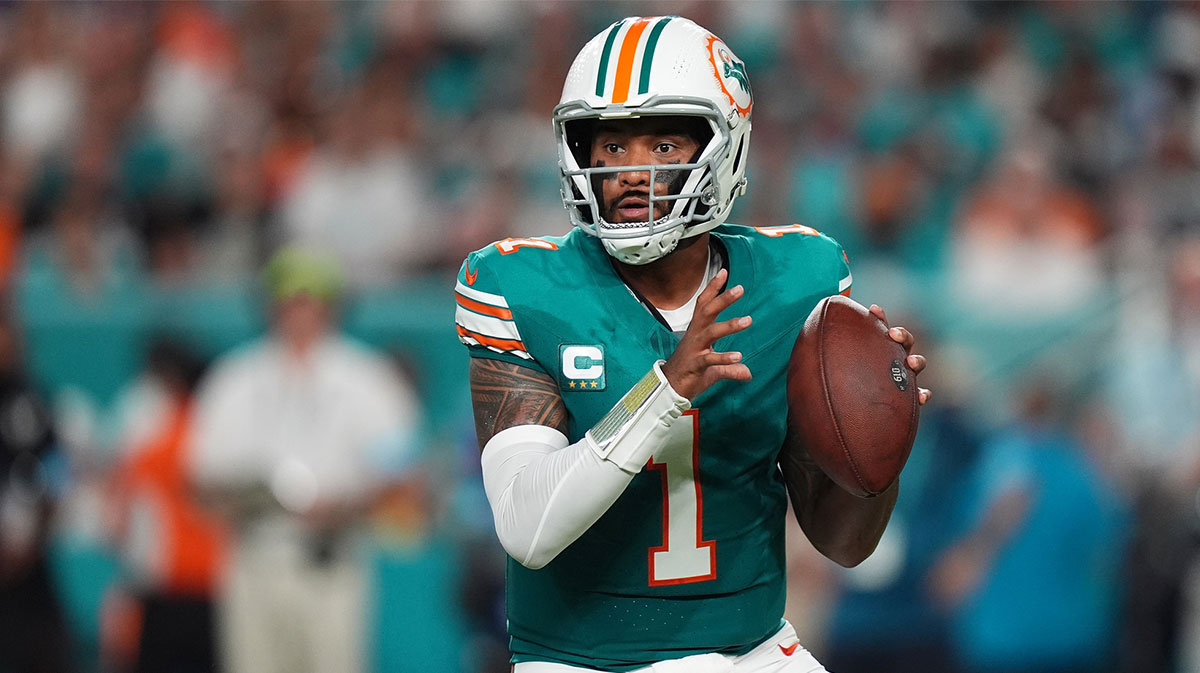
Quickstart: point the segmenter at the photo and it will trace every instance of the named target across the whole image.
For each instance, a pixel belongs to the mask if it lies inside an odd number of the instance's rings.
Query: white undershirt
[[[656,306],[660,314],[670,327],[673,332],[680,334],[685,333],[692,319],[698,298],[708,284],[722,266],[722,260],[720,254],[714,254],[710,244],[706,266],[706,272],[691,298],[682,305],[674,309],[666,309]]]

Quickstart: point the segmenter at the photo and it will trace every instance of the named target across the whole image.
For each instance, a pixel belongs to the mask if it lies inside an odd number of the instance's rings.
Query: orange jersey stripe
[[[614,83],[613,104],[623,103],[627,100],[629,91],[633,66],[638,44],[642,34],[649,23],[649,18],[642,18],[631,25],[622,44]]]
[[[506,351],[527,351],[525,346],[522,341],[499,339],[480,334],[466,329],[461,326],[456,326],[458,333],[462,336],[476,340],[482,345],[494,347]]]
[[[513,320],[513,315],[511,310],[499,307],[496,307],[481,303],[456,293],[456,298],[460,306],[469,310],[479,313],[507,320]]]

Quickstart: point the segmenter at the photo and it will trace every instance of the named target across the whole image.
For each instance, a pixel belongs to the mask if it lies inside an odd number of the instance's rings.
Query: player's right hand
[[[748,381],[752,378],[749,368],[741,362],[742,353],[734,351],[718,352],[712,348],[717,340],[748,328],[752,321],[751,316],[743,316],[720,322],[716,321],[717,316],[745,293],[741,284],[720,292],[728,276],[727,270],[721,269],[708,284],[698,298],[691,323],[674,352],[661,368],[668,381],[677,394],[692,400],[720,380]]]

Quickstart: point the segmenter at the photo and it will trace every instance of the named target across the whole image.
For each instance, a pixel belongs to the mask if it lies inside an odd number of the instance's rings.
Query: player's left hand
[[[895,326],[889,326],[888,334],[893,340],[902,345],[907,354],[906,363],[915,375],[919,375],[922,370],[926,367],[927,363],[925,356],[913,352],[915,340],[912,334],[905,327]],[[869,309],[871,313],[880,319],[885,325],[889,324],[884,311],[880,306],[872,304]],[[918,396],[919,404],[924,405],[933,396],[929,389],[918,387]]]

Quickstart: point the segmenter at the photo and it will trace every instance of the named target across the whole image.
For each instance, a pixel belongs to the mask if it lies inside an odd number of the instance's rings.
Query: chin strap
[[[674,250],[682,237],[682,228],[676,228],[649,236],[648,240],[638,239],[630,239],[624,240],[601,237],[604,246],[609,255],[623,263],[633,265],[643,265],[660,259]],[[642,240],[641,244],[621,246],[631,240]]]

